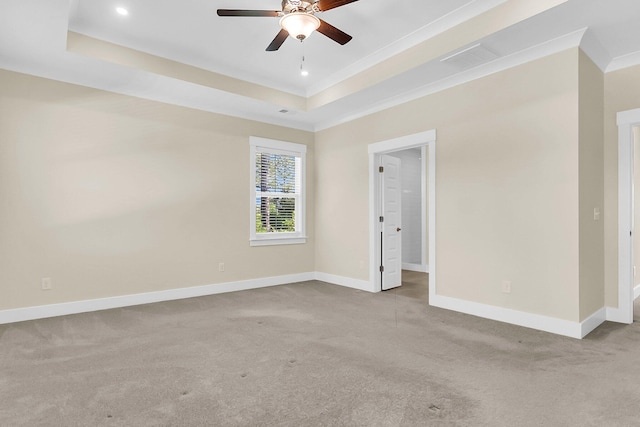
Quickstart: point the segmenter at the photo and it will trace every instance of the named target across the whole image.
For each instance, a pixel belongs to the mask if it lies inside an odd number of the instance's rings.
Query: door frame
[[[640,125],[640,109],[635,109],[617,113],[618,137],[618,304],[617,308],[608,308],[607,320],[623,323],[633,323],[634,284],[633,279],[633,237],[631,233],[633,225],[634,144],[633,128]]]
[[[379,221],[378,208],[381,202],[380,189],[380,183],[378,167],[380,155],[411,148],[422,148],[428,151],[428,217],[429,277],[429,295],[435,295],[436,285],[436,255],[435,251],[436,233],[435,227],[436,221],[436,130],[427,131],[370,144],[368,145],[369,163],[369,263],[370,274],[369,278],[371,289],[375,292],[380,292],[381,286],[379,267],[379,250],[381,245],[378,227]]]

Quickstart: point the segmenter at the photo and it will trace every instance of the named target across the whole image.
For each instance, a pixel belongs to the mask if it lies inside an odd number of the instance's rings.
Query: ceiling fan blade
[[[266,51],[277,51],[282,45],[289,35],[289,34],[286,30],[282,29],[281,29],[269,46],[266,49]]]
[[[278,17],[281,13],[280,11],[258,10],[245,10],[223,9],[218,9],[217,12],[218,16],[226,16],[237,17],[241,16],[246,17]]]
[[[320,19],[320,27],[316,30],[329,38],[342,45],[348,43],[353,37],[347,34],[335,27]]]
[[[352,3],[359,0],[320,0],[317,4],[319,10],[321,11],[325,11],[342,6]]]

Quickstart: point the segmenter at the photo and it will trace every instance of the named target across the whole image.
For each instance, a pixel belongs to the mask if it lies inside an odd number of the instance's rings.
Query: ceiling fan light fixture
[[[289,33],[290,36],[299,40],[305,40],[314,31],[318,29],[320,25],[320,20],[312,14],[303,12],[292,12],[287,14],[280,19],[280,26]]]

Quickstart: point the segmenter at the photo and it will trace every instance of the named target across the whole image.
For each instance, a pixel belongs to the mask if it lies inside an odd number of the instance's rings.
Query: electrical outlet
[[[225,264],[221,262],[220,264],[219,262],[219,272],[224,272],[225,270]]]
[[[41,286],[42,290],[51,290],[53,287],[53,283],[51,278],[42,278],[41,282]]]
[[[508,294],[512,293],[511,292],[511,281],[504,280],[502,283],[502,292]]]

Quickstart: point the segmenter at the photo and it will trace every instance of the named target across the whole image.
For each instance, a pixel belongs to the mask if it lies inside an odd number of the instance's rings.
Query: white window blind
[[[306,147],[303,145],[252,137],[251,142],[252,188],[251,211],[251,245],[299,243],[304,243],[304,196],[303,192],[304,166]]]
[[[256,233],[296,232],[296,207],[300,193],[300,159],[292,155],[256,152]]]

